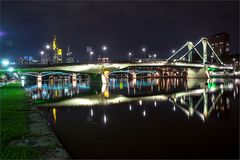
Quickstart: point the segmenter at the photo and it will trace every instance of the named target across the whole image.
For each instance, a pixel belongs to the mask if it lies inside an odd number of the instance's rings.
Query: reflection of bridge
[[[217,55],[211,46],[206,38],[201,38],[201,40],[194,45],[192,42],[188,42],[184,45],[166,60],[164,61],[159,61],[139,60],[138,62],[118,63],[106,63],[86,64],[82,64],[63,66],[47,66],[27,68],[21,68],[17,69],[19,75],[28,75],[37,77],[38,82],[41,82],[43,77],[47,75],[71,75],[74,82],[78,74],[84,73],[88,74],[92,83],[108,83],[108,78],[110,74],[122,74],[120,73],[130,74],[134,78],[141,74],[146,74],[146,76],[165,77],[174,77],[201,78],[208,78],[212,76],[217,70],[224,71],[225,76],[230,71],[234,69],[232,66],[228,66],[223,63]],[[198,49],[201,43],[202,45],[201,52]]]
[[[146,102],[154,102],[154,106],[156,106],[157,102],[162,101],[167,101],[171,102],[174,106],[175,111],[177,106],[177,108],[185,113],[188,118],[193,117],[194,113],[198,116],[204,121],[209,117],[215,106],[223,94],[224,90],[233,90],[233,84],[231,83],[226,85],[221,85],[218,87],[209,85],[203,89],[194,89],[187,91],[178,92],[169,94],[164,94],[147,96],[129,97],[130,96],[117,95],[105,96],[104,93],[100,94],[82,97],[77,97],[56,102],[47,103],[38,105],[40,107],[74,107],[87,106],[91,107],[94,106],[111,105],[125,103],[129,103],[129,110],[132,110],[132,106],[130,104],[134,102],[138,101],[140,107]],[[208,96],[209,94],[213,94],[210,102]],[[92,110],[91,108],[91,112],[93,112]]]

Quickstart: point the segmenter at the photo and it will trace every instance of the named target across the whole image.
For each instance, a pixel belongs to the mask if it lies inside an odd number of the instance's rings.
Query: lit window
[[[218,43],[215,43],[215,45],[218,45]]]
[[[229,51],[229,50],[228,46],[225,51]]]
[[[229,46],[229,43],[226,43],[226,46]]]
[[[214,43],[210,44],[213,46],[214,46]]]

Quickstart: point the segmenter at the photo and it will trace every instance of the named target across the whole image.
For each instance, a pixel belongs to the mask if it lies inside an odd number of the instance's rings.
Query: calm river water
[[[38,107],[42,112],[64,147],[72,158],[238,158],[239,154],[239,103],[240,79],[214,79],[205,86],[205,80],[191,80],[171,78],[171,79],[139,79],[135,80],[119,79],[111,79],[109,85],[92,85],[85,81],[72,83],[68,80],[60,80],[56,82],[50,81],[44,81],[43,84],[31,84],[27,82],[23,82],[25,87],[32,99],[39,103]]]

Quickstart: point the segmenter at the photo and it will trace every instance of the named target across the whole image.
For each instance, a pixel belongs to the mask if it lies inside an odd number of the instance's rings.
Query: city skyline
[[[58,44],[63,50],[63,54],[66,54],[68,44],[70,47],[75,57],[84,60],[88,60],[89,56],[86,51],[86,46],[92,46],[95,53],[93,58],[97,59],[98,55],[105,56],[101,48],[104,44],[108,46],[108,50],[107,55],[113,59],[128,59],[128,52],[132,52],[134,57],[141,57],[141,48],[146,46],[147,52],[156,53],[158,58],[167,58],[173,49],[177,49],[186,41],[190,40],[194,42],[198,41],[203,36],[208,37],[220,32],[228,32],[230,35],[230,54],[236,54],[239,52],[238,27],[239,29],[238,17],[238,2],[178,2],[103,2],[83,2],[79,1],[65,2],[10,2],[2,1],[1,4],[1,55],[16,60],[17,57],[26,56],[40,57],[39,51],[48,43],[51,44],[53,39],[53,35],[57,34]]]

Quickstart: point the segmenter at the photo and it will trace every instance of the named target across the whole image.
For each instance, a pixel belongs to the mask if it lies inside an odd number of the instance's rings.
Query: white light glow
[[[9,67],[8,70],[8,72],[13,72],[14,70],[14,68],[13,67]]]
[[[146,115],[146,111],[144,109],[143,114],[144,118]]]
[[[131,104],[129,104],[129,105],[129,109],[131,112],[132,108]]]
[[[46,47],[45,45],[46,49],[50,49],[50,45],[46,45]]]
[[[2,61],[2,65],[4,66],[8,66],[10,62],[8,62],[10,61],[5,59],[3,60]]]
[[[105,51],[108,49],[106,48],[108,47],[104,46],[101,48]]]
[[[154,106],[157,107],[157,103],[158,102],[154,101]]]
[[[104,124],[106,124],[107,120],[107,118],[105,114],[104,115]]]
[[[91,113],[92,118],[93,116],[93,109],[91,109],[90,111]]]

